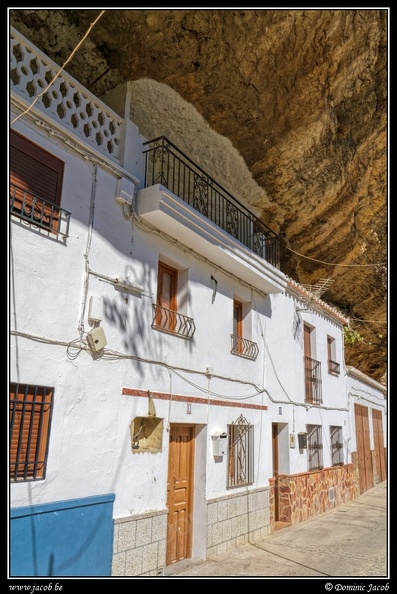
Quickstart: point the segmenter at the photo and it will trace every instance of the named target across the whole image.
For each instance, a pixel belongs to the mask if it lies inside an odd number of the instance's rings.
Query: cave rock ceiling
[[[89,34],[64,69],[100,98],[123,82],[132,81],[136,88],[136,104],[132,118],[146,138],[165,135],[184,151],[186,143],[189,156],[207,171],[203,148],[216,134],[229,144],[219,143],[219,169],[208,172],[283,238],[282,271],[304,285],[315,285],[321,279],[330,279],[321,299],[338,308],[351,319],[351,326],[364,340],[346,345],[345,361],[381,383],[386,383],[387,362],[388,226],[387,114],[388,110],[388,8],[338,9],[9,9],[9,23],[62,67],[91,26]],[[245,170],[241,177],[229,175],[230,158]],[[147,116],[151,102],[159,111],[157,118]],[[176,123],[183,113],[189,124],[179,128]],[[177,109],[172,129],[172,109]],[[161,111],[170,113],[169,123]]]

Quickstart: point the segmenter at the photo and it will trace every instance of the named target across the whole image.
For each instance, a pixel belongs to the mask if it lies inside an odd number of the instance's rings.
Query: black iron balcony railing
[[[328,373],[334,375],[339,375],[340,373],[340,365],[339,363],[329,359],[328,362]]]
[[[10,213],[20,218],[52,233],[58,235],[58,234],[67,237],[69,233],[70,213],[61,208],[50,201],[41,198],[13,184],[10,184]]]
[[[305,401],[309,403],[320,404],[322,403],[322,391],[321,368],[321,362],[317,361],[306,356],[304,356],[305,376]]]
[[[149,147],[144,151],[146,160],[145,187],[159,184],[164,186],[203,215],[239,241],[255,253],[277,268],[280,268],[280,245],[279,236],[257,218],[242,204],[191,160],[171,142],[165,136],[143,143]]]
[[[193,319],[184,315],[155,304],[153,304],[153,309],[154,315],[152,323],[152,328],[168,333],[179,336],[186,339],[192,339],[196,328]]]
[[[241,337],[231,333],[231,353],[248,359],[255,360],[259,352],[259,349],[256,343],[247,339]]]

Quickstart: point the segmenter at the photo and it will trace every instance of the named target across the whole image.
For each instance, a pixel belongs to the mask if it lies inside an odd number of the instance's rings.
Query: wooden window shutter
[[[311,329],[308,325],[304,324],[304,355],[307,357],[311,358]]]
[[[233,330],[235,335],[239,337],[243,337],[243,324],[242,305],[243,304],[238,301],[234,300],[233,307]]]
[[[53,393],[53,389],[19,384],[10,384],[10,405],[9,409],[10,421],[10,440],[9,445],[10,467],[10,479],[15,481],[22,480],[44,478],[46,461]]]
[[[20,187],[25,190],[45,200],[47,200],[59,206],[61,201],[64,164],[61,160],[25,138],[15,131],[11,130],[10,137],[10,183]]]
[[[173,311],[177,311],[177,281],[178,271],[168,266],[161,262],[159,262],[158,275],[158,288],[157,303],[161,306]]]

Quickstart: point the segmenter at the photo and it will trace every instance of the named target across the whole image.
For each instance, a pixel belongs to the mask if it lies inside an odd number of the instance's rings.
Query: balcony
[[[259,349],[256,343],[235,334],[231,334],[231,353],[239,356],[245,358],[252,360],[256,360],[259,352]]]
[[[305,378],[305,402],[312,404],[322,404],[322,391],[321,368],[321,362],[315,360],[310,358],[311,357],[304,356]]]
[[[10,184],[10,213],[24,221],[32,224],[41,230],[44,230],[56,235],[60,235],[64,237],[68,237],[70,220],[70,213],[51,202],[35,195],[13,184]]]
[[[156,228],[181,242],[212,262],[231,272],[236,276],[261,290],[266,294],[284,292],[287,285],[286,277],[280,270],[280,237],[258,219],[243,205],[183,153],[165,137],[160,137],[145,143],[145,188],[138,192],[136,208],[138,216]]]
[[[339,363],[329,359],[328,362],[328,373],[332,375],[336,375],[336,376],[340,375],[340,365]]]
[[[22,110],[26,110],[35,104],[35,112],[39,111],[52,128],[60,126],[66,134],[69,134],[74,143],[77,138],[116,163],[120,160],[120,144],[123,131],[123,119],[85,88],[75,79],[68,74],[15,29],[10,27],[10,70],[9,79],[12,102]],[[49,88],[49,81],[53,81]]]
[[[277,268],[280,268],[280,245],[278,236],[269,228],[251,214],[244,206],[183,153],[171,142],[165,136],[143,143],[149,147],[145,151],[146,164],[145,187],[161,184],[218,226],[238,240],[252,251]]]
[[[170,310],[154,303],[153,308],[153,315],[152,328],[166,333],[171,334],[187,339],[192,339],[196,328],[193,319],[184,315]]]

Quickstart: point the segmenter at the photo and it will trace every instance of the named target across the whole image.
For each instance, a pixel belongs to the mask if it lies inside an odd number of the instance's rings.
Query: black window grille
[[[228,424],[228,482],[227,487],[233,487],[252,484],[254,481],[254,426],[249,424],[245,418],[241,415],[234,424]]]
[[[332,463],[333,466],[339,465],[343,465],[343,444],[342,427],[338,426],[330,426],[331,447]]]
[[[307,440],[308,462],[308,470],[317,470],[323,468],[323,452],[322,431],[322,427],[318,425],[307,425]]]

